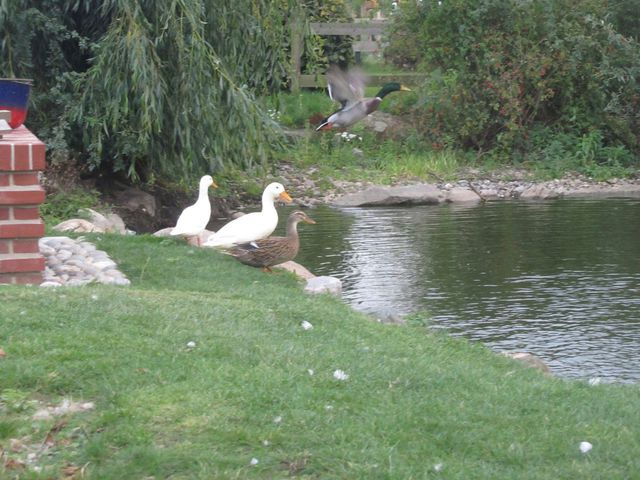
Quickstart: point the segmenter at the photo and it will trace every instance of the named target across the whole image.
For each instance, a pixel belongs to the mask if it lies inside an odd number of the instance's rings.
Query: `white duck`
[[[200,179],[199,186],[199,194],[196,203],[184,209],[180,215],[174,228],[170,231],[170,235],[175,236],[197,236],[197,243],[200,247],[200,239],[199,234],[204,231],[210,219],[211,211],[211,206],[208,194],[208,189],[211,185],[214,189],[218,187],[210,175],[205,175]]]
[[[278,215],[274,203],[277,200],[281,200],[287,203],[292,202],[291,198],[284,188],[282,184],[275,182],[268,185],[265,189],[262,196],[262,210],[259,212],[253,212],[242,216],[226,224],[206,241],[203,245],[208,247],[225,248],[229,248],[237,244],[250,242],[268,237],[276,228],[278,221]]]

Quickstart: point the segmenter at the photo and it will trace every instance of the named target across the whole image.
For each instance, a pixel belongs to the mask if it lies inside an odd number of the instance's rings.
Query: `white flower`
[[[600,384],[601,382],[601,378],[599,377],[593,377],[588,380],[588,384],[591,386],[595,386]]]
[[[591,443],[586,441],[584,441],[580,443],[579,447],[580,451],[584,454],[588,453],[593,447]]]
[[[194,341],[190,341],[187,343],[187,347],[190,348],[195,348],[196,344]]]
[[[308,374],[311,376],[313,376],[315,372],[314,371],[313,369],[307,369]]]
[[[269,447],[270,443],[268,440],[263,440],[262,442],[263,446],[267,447],[268,445]]]
[[[334,371],[333,376],[335,378],[338,380],[345,381],[349,378],[349,375],[344,372],[343,370],[338,369]]]
[[[333,410],[333,406],[331,405],[326,405],[325,408],[326,411],[330,411]]]
[[[304,330],[309,330],[313,328],[313,325],[309,322],[305,320],[305,321],[302,322],[301,325]]]
[[[280,423],[282,420],[282,416],[278,416],[274,418],[273,422],[276,423]]]
[[[438,472],[442,471],[442,470],[444,467],[443,463],[438,463],[433,466],[434,471]]]
[[[258,464],[259,462],[259,460],[255,457],[251,459],[250,464],[250,465],[254,466]]]
[[[92,294],[91,297],[92,300],[98,300],[98,295],[94,294]]]

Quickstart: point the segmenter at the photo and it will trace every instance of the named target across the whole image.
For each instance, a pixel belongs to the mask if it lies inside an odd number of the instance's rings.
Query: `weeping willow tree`
[[[283,87],[289,66],[287,47],[289,14],[294,5],[293,0],[154,0],[72,0],[12,1],[0,0],[0,74],[4,76],[31,77],[36,81],[28,125],[47,140],[50,150],[79,158],[90,167],[125,172],[132,178],[153,176],[188,177],[217,171],[229,165],[246,168],[263,161],[282,143],[279,128],[260,107],[254,95]]]

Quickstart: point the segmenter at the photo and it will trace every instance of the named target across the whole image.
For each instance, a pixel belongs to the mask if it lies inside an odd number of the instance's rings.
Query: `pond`
[[[356,309],[380,315],[428,313],[432,328],[445,330],[452,335],[482,342],[496,351],[526,351],[540,356],[557,376],[569,378],[600,378],[603,382],[638,383],[640,379],[640,198],[611,198],[606,199],[567,199],[539,202],[501,201],[469,206],[449,204],[435,206],[339,209],[320,207],[308,211],[318,225],[300,225],[301,251],[296,260],[317,275],[331,275],[343,280],[343,298]],[[290,209],[282,209],[280,215],[283,220]]]

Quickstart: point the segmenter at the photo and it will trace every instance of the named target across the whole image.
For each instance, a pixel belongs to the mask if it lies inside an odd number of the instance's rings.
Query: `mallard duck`
[[[293,200],[285,190],[282,184],[275,182],[268,185],[265,189],[262,196],[262,210],[259,212],[253,212],[242,216],[227,223],[217,232],[211,236],[203,245],[209,247],[224,248],[228,248],[238,244],[250,242],[268,237],[276,228],[278,221],[278,215],[274,203],[277,199],[289,203]]]
[[[292,260],[296,257],[299,249],[299,238],[297,230],[297,226],[299,222],[311,224],[317,223],[305,213],[301,211],[295,211],[290,214],[288,218],[285,237],[274,236],[251,242],[238,245],[230,249],[227,253],[231,255],[244,264],[255,267],[260,267],[267,271],[271,271],[270,267]]]
[[[360,72],[354,71],[347,73],[336,67],[331,67],[326,74],[329,95],[331,99],[340,103],[342,107],[326,118],[316,127],[316,131],[336,129],[343,129],[358,122],[377,109],[385,96],[392,92],[399,91],[410,91],[410,89],[399,83],[393,82],[385,84],[373,98],[364,98],[365,78]]]
[[[197,236],[197,244],[200,245],[200,239],[199,234],[204,231],[210,219],[211,211],[211,206],[208,194],[208,187],[218,188],[218,186],[210,175],[204,175],[199,182],[199,193],[197,201],[192,205],[184,209],[178,218],[176,225],[169,233],[173,236]]]

